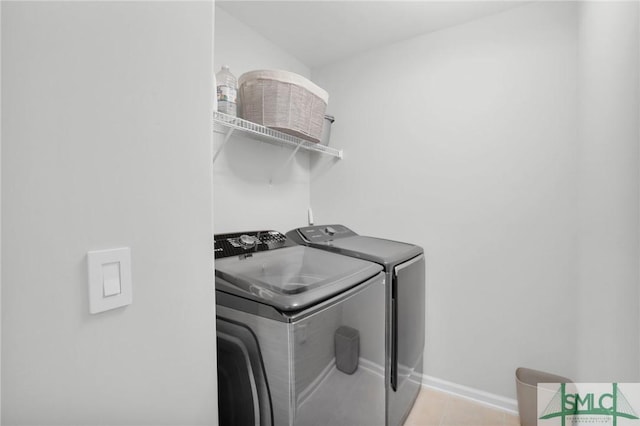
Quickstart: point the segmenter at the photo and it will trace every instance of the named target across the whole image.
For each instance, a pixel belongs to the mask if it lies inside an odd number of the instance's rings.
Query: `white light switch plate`
[[[108,250],[89,251],[87,255],[89,279],[89,312],[93,314],[132,304],[131,256],[129,247]]]

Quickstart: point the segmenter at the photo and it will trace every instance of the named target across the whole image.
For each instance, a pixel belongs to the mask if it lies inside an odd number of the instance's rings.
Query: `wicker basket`
[[[265,70],[259,70],[246,73],[239,77],[239,94],[240,116],[249,121],[298,137],[317,143],[321,138],[328,98],[327,92],[305,78],[297,74],[285,71]]]

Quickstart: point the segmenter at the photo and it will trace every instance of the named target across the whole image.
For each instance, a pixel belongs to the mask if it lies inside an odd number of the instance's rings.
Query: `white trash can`
[[[536,370],[521,367],[516,369],[516,381],[518,408],[521,426],[537,426],[537,385],[540,383],[572,383],[570,379],[560,376]]]

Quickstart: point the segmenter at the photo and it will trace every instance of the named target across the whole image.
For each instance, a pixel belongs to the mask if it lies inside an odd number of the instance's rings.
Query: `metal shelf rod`
[[[289,163],[294,158],[296,153],[297,153],[301,146],[302,145],[298,145],[293,151],[286,161],[277,169],[275,169],[269,181],[269,184],[272,184],[274,179]]]
[[[215,163],[216,160],[219,155],[229,140],[234,130],[233,128],[229,128],[225,134],[224,140],[213,156],[212,163]]]

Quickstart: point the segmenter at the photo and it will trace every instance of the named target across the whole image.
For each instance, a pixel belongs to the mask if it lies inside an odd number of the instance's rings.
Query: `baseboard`
[[[469,387],[426,375],[422,375],[422,387],[450,394],[454,396],[473,401],[486,406],[517,415],[518,412],[516,400]]]
[[[367,370],[371,373],[374,374],[379,377],[384,378],[384,367],[371,361],[364,358],[359,358],[359,366]]]

